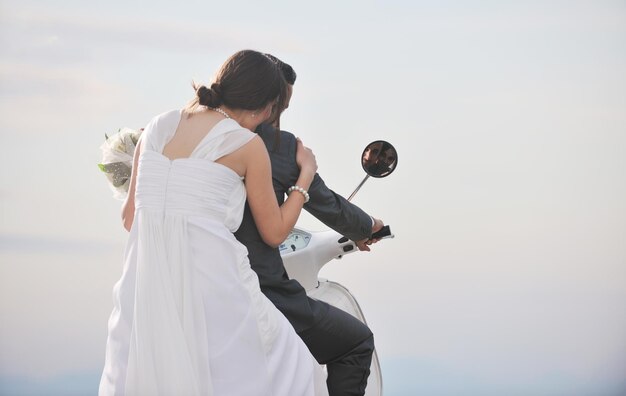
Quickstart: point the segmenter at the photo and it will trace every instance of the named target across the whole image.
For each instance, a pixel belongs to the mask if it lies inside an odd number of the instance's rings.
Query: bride
[[[286,202],[279,208],[272,185],[269,157],[263,142],[252,131],[271,116],[273,110],[285,97],[286,85],[278,66],[269,58],[257,51],[245,50],[236,53],[224,63],[211,87],[199,86],[194,99],[186,108],[158,115],[146,126],[136,150],[128,197],[123,207],[124,226],[130,231],[122,277],[114,287],[114,308],[109,320],[105,364],[99,388],[99,395],[183,395],[274,396],[327,395],[324,372],[285,318],[261,292],[256,274],[250,268],[246,248],[231,234],[240,226],[246,196],[261,235],[267,243],[276,246],[282,242],[294,225],[308,196],[307,190],[318,168],[313,153],[298,141],[297,154],[300,176]]]

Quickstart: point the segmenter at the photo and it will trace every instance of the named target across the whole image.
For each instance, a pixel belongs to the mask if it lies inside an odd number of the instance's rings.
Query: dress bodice
[[[234,120],[225,119],[217,123],[202,140],[189,157],[171,160],[162,154],[163,148],[173,136],[180,121],[181,113],[178,109],[156,117],[144,130],[142,151],[139,158],[135,200],[136,209],[147,208],[152,210],[163,211],[164,215],[174,214],[207,217],[222,223],[233,232],[240,226],[246,198],[246,193],[243,178],[231,169],[214,161],[241,147],[256,135],[240,126]]]

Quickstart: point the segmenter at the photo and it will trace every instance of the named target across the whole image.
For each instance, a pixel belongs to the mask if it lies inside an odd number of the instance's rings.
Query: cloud
[[[0,234],[0,253],[36,254],[57,255],[86,255],[101,254],[113,251],[119,250],[119,246],[111,243],[92,240],[85,240],[77,238],[72,239],[49,236],[25,235]]]
[[[198,70],[214,69],[229,54],[240,48],[266,47],[267,42],[274,48],[294,49],[296,45],[275,27],[257,31],[252,27],[247,27],[240,21],[237,27],[192,22],[186,19],[147,16],[142,14],[120,13],[114,17],[103,15],[92,9],[12,8],[0,13],[0,121],[0,128],[5,132],[30,134],[34,131],[66,129],[77,122],[100,122],[104,118],[140,112],[145,109],[169,108],[172,104],[188,100],[189,82]],[[33,109],[37,109],[39,117],[31,117]]]
[[[106,114],[115,114],[137,100],[138,93],[134,86],[124,86],[118,81],[100,78],[98,73],[89,69],[71,68],[60,69],[50,68],[41,65],[6,61],[0,63],[0,127],[8,140],[19,135],[35,135],[52,131],[65,134],[79,121],[100,119]]]
[[[246,27],[242,24],[234,28],[228,28],[213,24],[183,22],[175,19],[159,19],[136,15],[129,16],[119,15],[114,18],[108,18],[92,13],[60,13],[55,10],[40,9],[34,10],[18,10],[13,15],[0,17],[3,25],[0,31],[0,46],[5,58],[61,64],[91,61],[95,59],[102,59],[102,54],[112,56],[110,62],[118,62],[117,54],[131,57],[155,51],[177,54],[190,53],[204,53],[228,51],[232,48],[249,48],[269,42],[288,51],[298,47],[295,43],[285,38],[283,33],[268,28],[261,31]]]
[[[60,70],[39,65],[24,63],[0,62],[0,85],[2,89],[0,97],[9,97],[13,99],[24,96],[31,97],[41,95],[61,98],[65,96],[88,95],[95,98],[105,95],[118,95],[123,93],[123,87],[94,79],[92,74],[87,70],[81,69],[68,69]]]
[[[447,28],[455,30],[496,33],[537,33],[544,34],[551,31],[622,33],[626,31],[626,7],[615,1],[613,5],[578,1],[553,1],[548,3],[526,2],[478,2],[465,3],[461,2],[452,6],[447,2],[434,2],[430,4],[402,4],[391,2],[381,5],[387,11],[387,15],[394,15],[400,18],[412,19],[414,27],[430,29],[434,27]]]

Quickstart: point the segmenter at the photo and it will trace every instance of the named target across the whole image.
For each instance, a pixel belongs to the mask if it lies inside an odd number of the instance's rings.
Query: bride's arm
[[[124,228],[129,232],[133,223],[135,210],[135,198],[136,178],[138,166],[138,161],[141,150],[142,142],[141,136],[136,146],[133,158],[133,164],[131,173],[131,177],[129,185],[128,194],[126,198],[122,207],[122,219]]]
[[[246,169],[245,180],[248,202],[259,232],[265,243],[276,248],[282,243],[293,228],[305,203],[304,195],[295,191],[291,193],[283,205],[279,207],[273,187],[269,155],[261,138],[257,136],[247,145],[248,152],[244,155],[246,163]],[[317,169],[317,165],[313,153],[298,141],[298,162],[302,169],[296,185],[308,190]]]

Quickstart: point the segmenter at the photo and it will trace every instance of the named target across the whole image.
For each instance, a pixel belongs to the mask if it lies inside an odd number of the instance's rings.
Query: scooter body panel
[[[366,323],[364,315],[356,299],[347,288],[338,283],[319,278],[319,272],[323,266],[334,259],[340,259],[344,255],[358,251],[354,243],[333,230],[312,233],[296,227],[279,249],[288,274],[291,279],[296,279],[305,289],[310,297],[327,303],[345,311],[364,323]],[[365,396],[382,396],[382,376],[376,350],[372,356],[372,361]]]

